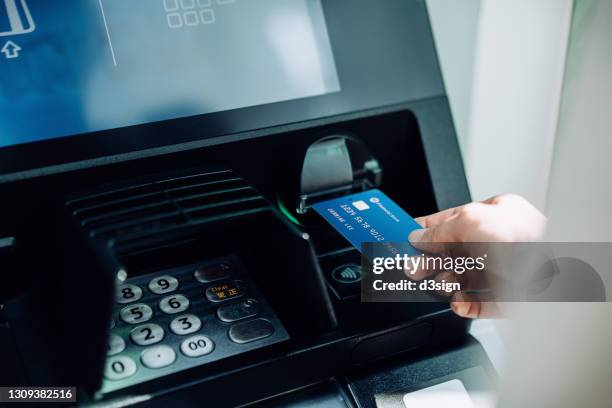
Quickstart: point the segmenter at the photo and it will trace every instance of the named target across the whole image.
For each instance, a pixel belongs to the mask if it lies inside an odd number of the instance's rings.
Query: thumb
[[[447,243],[454,242],[452,230],[453,224],[452,220],[450,220],[429,228],[413,230],[408,237],[410,244],[416,248],[428,253],[437,254],[442,254],[446,253],[447,247]]]

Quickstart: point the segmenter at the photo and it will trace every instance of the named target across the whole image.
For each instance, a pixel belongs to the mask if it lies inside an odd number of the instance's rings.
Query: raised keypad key
[[[196,316],[192,314],[176,317],[170,324],[170,328],[172,332],[178,335],[185,335],[193,333],[201,329],[202,324],[200,319]]]
[[[157,343],[164,339],[164,331],[162,327],[156,324],[151,323],[143,325],[137,327],[131,331],[130,336],[131,340],[137,345],[141,346],[145,346]]]
[[[172,348],[168,346],[164,345],[160,345],[153,347],[149,348],[144,351],[141,356],[141,360],[144,365],[149,368],[154,369],[165,367],[173,363],[176,359],[176,354]]]
[[[269,321],[259,318],[261,319],[257,319],[236,324],[229,329],[228,336],[233,342],[241,344],[251,342],[271,336],[274,332],[274,327]]]
[[[107,353],[108,357],[109,356],[115,355],[121,353],[126,347],[125,341],[120,336],[116,335],[110,335]]]
[[[188,309],[189,305],[189,300],[184,296],[180,294],[164,297],[159,303],[160,310],[167,314],[174,314],[182,312]]]
[[[214,348],[214,343],[209,337],[202,335],[195,335],[184,340],[181,344],[180,348],[182,353],[187,356],[192,358],[203,356],[212,352]]]
[[[197,268],[194,274],[196,280],[201,283],[208,283],[221,280],[228,279],[233,275],[233,270],[232,266],[228,263],[223,262],[217,264],[209,265]]]
[[[107,359],[105,371],[105,377],[110,380],[121,380],[131,376],[136,372],[137,367],[135,362],[130,358],[126,356],[118,356]]]
[[[255,316],[259,313],[259,305],[257,301],[253,299],[249,298],[237,303],[220,306],[217,310],[217,316],[221,321],[229,323]]]
[[[149,282],[148,287],[151,292],[155,294],[163,294],[170,293],[174,291],[178,288],[179,284],[177,279],[169,275],[163,275],[153,279]]]
[[[116,301],[121,304],[131,303],[140,300],[142,297],[143,293],[141,288],[135,285],[129,284],[124,284],[117,287],[116,292]]]
[[[207,288],[206,293],[206,297],[212,302],[221,302],[233,299],[238,298],[244,295],[244,290],[238,281],[230,281],[222,283],[216,284]]]
[[[132,324],[138,324],[147,321],[151,319],[153,315],[153,311],[150,306],[143,303],[140,304],[132,305],[124,307],[120,312],[120,317],[125,323]]]

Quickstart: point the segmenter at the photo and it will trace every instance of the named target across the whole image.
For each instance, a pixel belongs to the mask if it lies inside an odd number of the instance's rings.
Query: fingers
[[[456,215],[452,215],[443,222],[428,228],[412,231],[408,237],[410,244],[416,248],[428,253],[433,253],[442,255],[447,253],[447,243],[457,242],[457,233],[458,229],[456,223],[457,217]]]
[[[451,308],[453,312],[462,317],[471,319],[484,318],[498,318],[502,316],[496,303],[492,302],[486,302],[480,301],[476,296],[461,292],[455,294],[454,299],[451,303]]]
[[[416,218],[415,221],[420,224],[424,228],[430,228],[438,225],[445,221],[453,215],[454,215],[459,207],[454,208],[450,208],[431,215]]]

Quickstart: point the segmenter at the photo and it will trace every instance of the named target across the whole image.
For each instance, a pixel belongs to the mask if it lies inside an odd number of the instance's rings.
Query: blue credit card
[[[414,230],[423,228],[415,220],[380,190],[375,189],[314,204],[313,208],[357,249],[362,253],[362,244],[371,242],[378,243],[407,243],[409,234]]]

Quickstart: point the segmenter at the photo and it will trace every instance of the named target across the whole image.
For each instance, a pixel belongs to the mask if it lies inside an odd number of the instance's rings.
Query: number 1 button
[[[189,306],[189,300],[183,295],[178,294],[176,295],[168,296],[162,299],[159,304],[159,307],[161,311],[167,314],[174,314],[182,312],[186,310]]]

